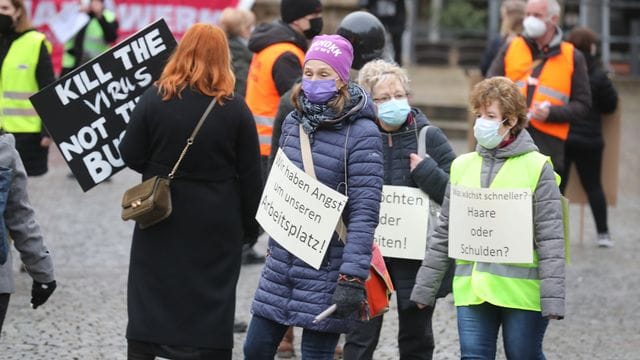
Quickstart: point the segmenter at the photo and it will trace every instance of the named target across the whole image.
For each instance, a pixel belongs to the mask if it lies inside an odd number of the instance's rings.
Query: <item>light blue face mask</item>
[[[474,129],[474,135],[478,143],[482,146],[487,149],[493,149],[501,143],[508,131],[507,131],[502,135],[499,134],[499,130],[501,125],[506,119],[499,121],[495,121],[489,120],[481,117],[477,117],[475,122]]]
[[[411,109],[406,98],[402,99],[394,99],[383,103],[378,105],[378,118],[387,125],[394,127],[402,125],[406,120],[409,113]]]

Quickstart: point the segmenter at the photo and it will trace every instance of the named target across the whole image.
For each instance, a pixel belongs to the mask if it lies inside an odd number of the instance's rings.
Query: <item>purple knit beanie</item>
[[[310,60],[319,60],[324,62],[332,68],[345,83],[349,81],[349,72],[353,59],[353,48],[351,43],[346,39],[339,35],[317,35],[313,40],[305,56],[305,63]]]

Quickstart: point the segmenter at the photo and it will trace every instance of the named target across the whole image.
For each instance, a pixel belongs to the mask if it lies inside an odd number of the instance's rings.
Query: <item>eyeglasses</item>
[[[397,100],[406,99],[408,94],[404,93],[402,94],[396,94],[392,96],[388,95],[382,95],[373,99],[374,103],[379,104],[387,102],[391,100]]]

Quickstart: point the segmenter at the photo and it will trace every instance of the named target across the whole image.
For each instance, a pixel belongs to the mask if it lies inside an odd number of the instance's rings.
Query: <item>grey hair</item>
[[[557,0],[547,0],[547,9],[549,17],[556,16],[560,17],[560,6]]]
[[[373,88],[379,83],[388,79],[389,77],[394,76],[401,84],[408,94],[410,91],[409,80],[407,71],[394,63],[378,59],[380,60],[374,60],[367,63],[360,69],[357,82],[361,86],[371,95],[373,92]]]

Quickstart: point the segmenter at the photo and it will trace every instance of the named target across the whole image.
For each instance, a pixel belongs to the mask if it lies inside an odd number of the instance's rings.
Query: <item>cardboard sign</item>
[[[169,56],[176,45],[176,41],[163,20],[159,20],[45,88],[30,98],[31,102],[41,118],[81,187],[85,192],[105,180],[125,167],[118,150],[118,146],[123,136],[129,117],[142,93],[159,77]]]
[[[384,257],[389,257],[422,260],[426,251],[427,241],[427,233],[429,217],[429,197],[421,189],[402,186],[396,186],[384,185],[382,192],[382,197],[380,205],[379,224],[375,231],[374,240],[378,245]]]
[[[531,263],[533,259],[533,225],[532,194],[530,189],[488,189],[468,188],[452,184],[450,198],[449,229],[449,257],[463,260],[499,263]]]
[[[346,196],[330,188],[308,175],[289,160],[281,149],[279,149],[267,180],[256,216],[257,221],[270,236],[288,251],[314,268],[319,269],[347,200]]]

